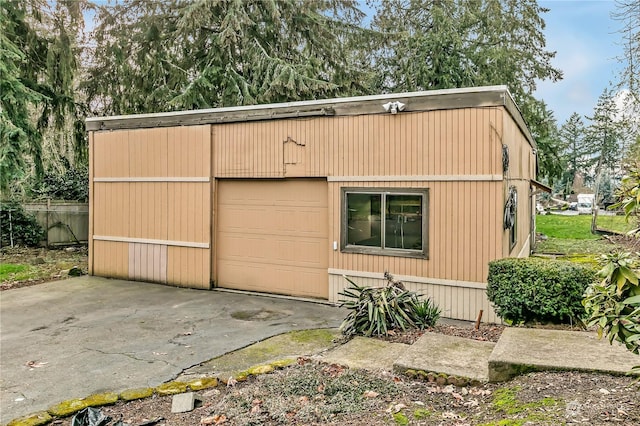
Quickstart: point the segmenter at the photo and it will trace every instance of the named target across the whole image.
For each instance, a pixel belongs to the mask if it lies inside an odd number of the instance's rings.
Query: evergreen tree
[[[596,175],[603,171],[607,171],[614,177],[619,174],[619,170],[622,150],[621,146],[624,140],[624,130],[625,126],[624,122],[619,121],[620,114],[612,93],[606,88],[599,98],[593,112],[593,116],[587,117],[591,123],[586,132],[586,141],[588,148],[593,154],[592,160],[596,165]]]
[[[0,131],[3,135],[1,171],[4,190],[11,181],[15,187],[24,184],[24,178],[33,172],[30,184],[36,187],[42,180],[46,170],[59,164],[73,164],[78,160],[86,162],[86,143],[84,125],[85,107],[78,99],[77,84],[79,50],[77,46],[83,20],[82,9],[88,3],[83,0],[66,0],[52,1],[38,0],[12,1],[0,0],[0,69],[0,85],[4,86],[0,92],[2,121]]]
[[[636,110],[640,109],[640,3],[636,0],[616,0],[617,11],[612,16],[623,24],[620,31],[623,39],[623,56],[619,59],[623,62],[624,66],[620,76],[620,87],[628,89],[631,93],[637,109]]]
[[[25,19],[25,11],[18,3],[1,0],[0,5],[0,186],[1,198],[7,197],[11,185],[24,176],[25,166],[24,150],[28,150],[39,172],[38,163],[41,159],[40,135],[37,131],[29,111],[44,97],[37,91],[37,82],[34,78],[39,67],[29,62],[32,57],[42,52],[42,39],[34,32]]]
[[[45,168],[65,172],[69,166],[85,166],[87,161],[87,143],[84,122],[86,115],[86,106],[78,86],[80,67],[79,61],[83,51],[81,47],[84,22],[83,11],[90,6],[85,0],[59,0],[52,4],[48,14],[46,32],[48,40],[45,75],[41,87],[46,97],[41,106],[38,124],[44,136],[43,147]]]
[[[363,15],[350,0],[309,1],[305,0],[278,1],[274,0],[219,1],[199,0],[189,2],[172,0],[156,1],[137,0],[100,8],[95,36],[97,43],[87,88],[93,111],[102,114],[118,114],[215,107],[323,98],[368,93],[363,83],[371,77],[357,66],[363,56],[345,50],[346,45],[352,46],[364,32],[358,25]]]
[[[562,190],[565,196],[570,195],[577,172],[586,176],[589,166],[592,166],[591,153],[586,143],[585,136],[586,129],[581,116],[574,112],[566,122],[561,127],[559,131],[559,136],[562,143],[564,169],[561,181],[563,188]]]
[[[533,137],[537,144],[538,170],[540,177],[545,178],[551,184],[562,175],[563,169],[560,137],[558,131],[557,122],[553,114],[544,101],[539,101],[530,96],[524,105],[529,112],[529,117],[528,124]]]

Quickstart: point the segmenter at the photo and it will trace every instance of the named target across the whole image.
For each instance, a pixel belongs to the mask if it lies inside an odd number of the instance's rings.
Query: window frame
[[[341,206],[340,229],[341,252],[412,258],[428,259],[428,245],[429,237],[428,233],[429,213],[429,188],[399,188],[395,187],[391,188],[363,187],[343,187],[341,190]],[[394,248],[385,248],[386,230],[386,220],[385,222],[387,195],[422,195],[422,201],[421,205],[422,211],[422,249],[418,250]],[[347,198],[348,194],[360,194],[381,195],[381,231],[381,242],[379,247],[364,246],[348,244],[348,213]]]

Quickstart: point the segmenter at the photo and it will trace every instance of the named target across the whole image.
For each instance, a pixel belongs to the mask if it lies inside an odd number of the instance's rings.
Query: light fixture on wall
[[[384,108],[386,112],[390,112],[392,114],[396,114],[399,112],[404,111],[405,107],[404,103],[397,101],[393,101],[395,102],[389,102],[383,105],[383,109]]]

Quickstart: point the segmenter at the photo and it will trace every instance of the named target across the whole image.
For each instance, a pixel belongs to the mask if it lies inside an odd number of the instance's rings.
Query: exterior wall
[[[513,120],[506,116],[504,122],[504,132],[503,143],[508,146],[510,159],[508,171],[504,173],[504,193],[506,198],[510,186],[516,186],[518,196],[517,217],[517,243],[511,250],[509,242],[509,233],[505,232],[503,236],[503,250],[502,257],[526,257],[530,254],[533,237],[531,234],[535,211],[535,197],[532,197],[531,182],[536,176],[536,158],[533,149]]]
[[[164,282],[206,289],[217,273],[211,266],[218,260],[211,225],[218,222],[216,179],[277,179],[301,177],[326,178],[328,214],[328,254],[327,283],[330,301],[337,301],[344,284],[343,273],[362,283],[379,285],[386,270],[404,282],[410,288],[433,298],[447,317],[474,320],[482,309],[484,321],[498,321],[485,296],[488,261],[507,256],[528,256],[531,206],[529,180],[535,176],[535,154],[505,106],[487,106],[387,114],[324,116],[192,126],[90,133],[90,191],[94,207],[91,211],[90,268],[94,274]],[[341,189],[346,187],[405,188],[428,189],[428,258],[349,253],[332,248],[341,241]],[[518,190],[517,244],[510,250],[508,233],[502,226],[504,205],[510,184]],[[502,143],[509,145],[510,169],[502,173]]]
[[[480,309],[484,311],[484,321],[497,321],[485,295],[488,261],[503,257],[503,236],[509,233],[502,228],[502,214],[504,203],[502,164],[503,125],[509,116],[503,107],[486,107],[396,114],[326,117],[213,125],[214,177],[229,178],[310,176],[327,177],[329,189],[329,227],[330,243],[340,243],[341,223],[341,187],[413,188],[429,188],[428,221],[428,259],[351,253],[332,250],[329,259],[329,300],[337,301],[344,284],[343,274],[378,285],[382,283],[382,274],[387,271],[402,279],[411,288],[431,297],[444,309],[444,316],[470,320],[475,319]]]
[[[502,175],[501,162],[501,137],[504,108],[500,107],[488,107],[420,112],[407,112],[395,115],[387,114],[327,117],[222,124],[213,126],[214,164],[214,176],[230,178],[285,177],[293,176],[324,177],[354,176],[358,177],[391,176],[397,177],[481,175]]]
[[[168,283],[191,287],[210,288],[210,238],[211,232],[210,125],[176,128],[125,130],[92,133],[90,141],[90,187],[91,205],[90,274]],[[118,261],[108,261],[112,257]]]

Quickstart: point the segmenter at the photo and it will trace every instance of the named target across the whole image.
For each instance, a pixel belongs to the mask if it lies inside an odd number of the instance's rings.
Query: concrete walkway
[[[374,370],[394,370],[400,373],[409,371],[431,373],[459,377],[481,382],[494,381],[505,381],[517,375],[532,371],[557,370],[565,371],[569,370],[624,375],[640,362],[640,357],[633,354],[617,343],[610,345],[606,339],[598,339],[595,332],[568,331],[528,328],[506,328],[497,343],[484,342],[433,333],[426,333],[410,346],[389,343],[374,339],[356,338],[341,346],[331,350],[322,356],[323,360],[356,368],[366,368]]]

